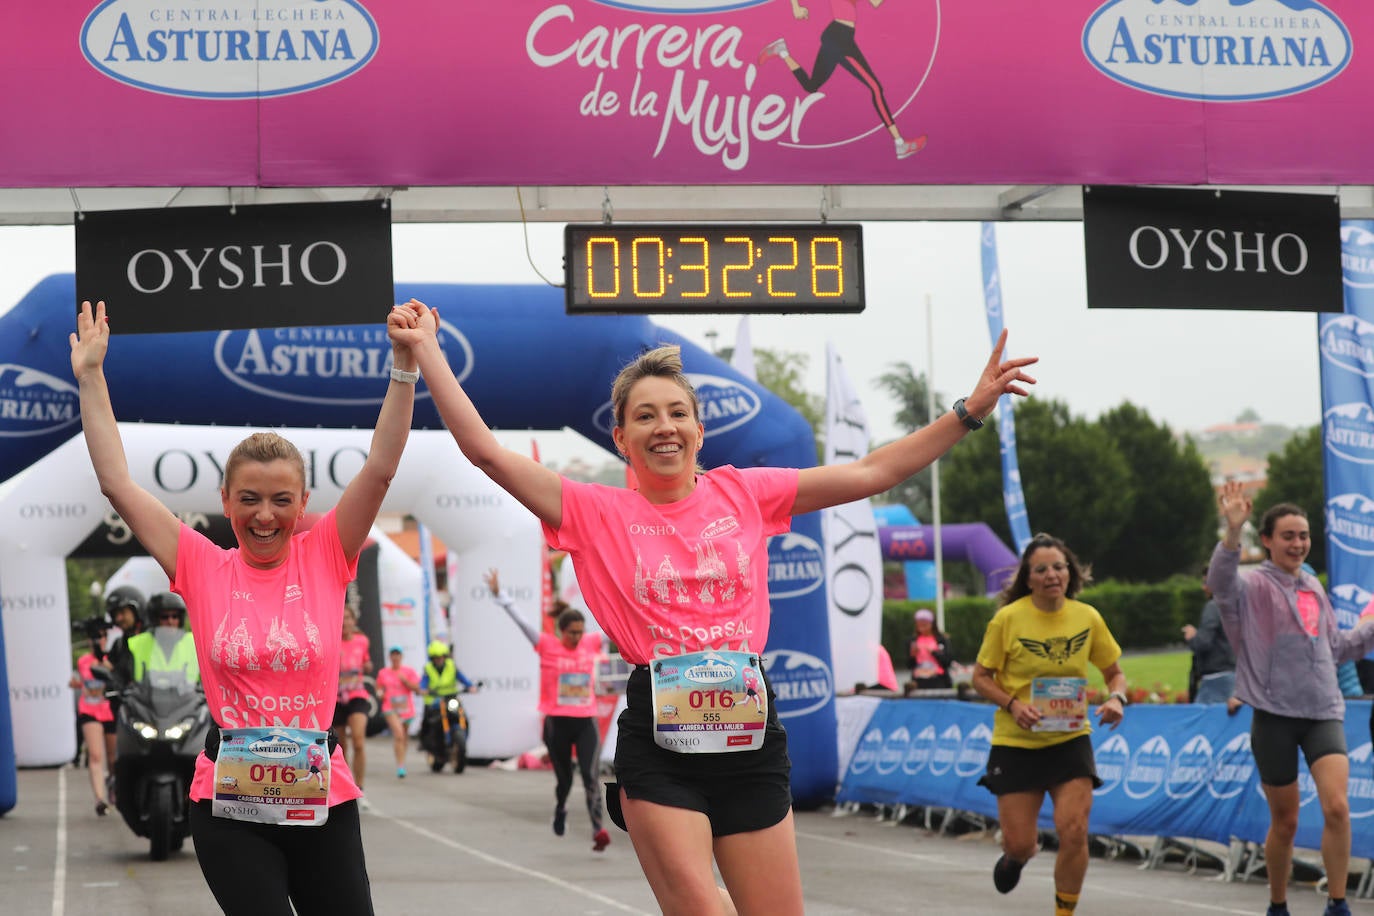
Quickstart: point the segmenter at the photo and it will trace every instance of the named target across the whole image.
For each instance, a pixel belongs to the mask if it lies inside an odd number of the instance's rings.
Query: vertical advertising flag
[[[1319,345],[1322,400],[1322,429],[1329,591],[1339,623],[1344,628],[1353,627],[1370,599],[1374,580],[1374,480],[1374,338],[1374,220],[1342,220],[1340,233],[1345,312],[1319,315]]]
[[[829,606],[828,613],[834,681],[837,689],[850,689],[857,683],[874,684],[878,676],[878,654],[881,643],[882,597],[881,555],[875,518],[868,498],[823,510],[822,516]],[[870,440],[866,415],[834,347],[827,342],[827,384],[825,442],[825,465],[856,460],[868,453]]]
[[[451,641],[452,631],[450,625],[441,618],[438,607],[436,581],[436,571],[432,535],[428,527],[420,523],[417,527],[419,554],[419,561],[421,572],[421,603],[423,618],[426,623],[426,645],[432,639],[441,639],[447,642]]]
[[[742,315],[737,327],[736,343],[731,359],[731,366],[752,381],[757,379],[749,320],[749,314]]]
[[[1003,479],[1003,492],[1010,531],[1019,555],[1031,538],[1030,529],[1020,477],[1016,446],[1013,401],[1012,395],[1004,394],[999,398],[998,423]],[[1003,303],[995,235],[995,223],[983,222],[981,230],[981,258],[986,312],[991,340],[994,344],[1004,328]]]

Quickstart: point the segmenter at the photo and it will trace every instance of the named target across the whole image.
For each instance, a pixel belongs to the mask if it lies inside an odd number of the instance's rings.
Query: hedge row
[[[1180,644],[1183,624],[1197,624],[1205,598],[1197,578],[1177,577],[1163,583],[1135,585],[1108,581],[1085,589],[1078,597],[1098,610],[1124,651],[1130,652]],[[954,659],[970,665],[975,659],[988,622],[997,610],[996,599],[983,597],[963,597],[945,600],[945,632],[949,639]],[[926,600],[888,600],[884,602],[882,640],[899,672],[906,663],[908,643],[913,633],[913,614],[919,608],[935,609],[934,599]]]

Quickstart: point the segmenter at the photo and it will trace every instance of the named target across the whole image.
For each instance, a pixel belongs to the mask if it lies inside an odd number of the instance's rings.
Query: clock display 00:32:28
[[[568,225],[564,231],[567,312],[858,312],[863,310],[862,235],[859,225],[707,225],[679,224],[671,225]]]

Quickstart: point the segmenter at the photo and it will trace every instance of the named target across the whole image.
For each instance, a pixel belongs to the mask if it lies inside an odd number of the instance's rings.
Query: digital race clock
[[[864,309],[862,230],[858,224],[785,225],[731,224],[576,225],[565,226],[566,312],[571,313],[661,312],[738,313],[858,313]]]

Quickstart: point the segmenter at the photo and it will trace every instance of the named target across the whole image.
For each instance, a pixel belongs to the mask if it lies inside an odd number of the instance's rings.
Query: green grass
[[[1120,664],[1126,676],[1132,695],[1138,688],[1154,693],[1160,689],[1157,684],[1168,690],[1166,701],[1173,702],[1173,695],[1186,691],[1192,655],[1191,651],[1148,653],[1122,656]],[[1100,673],[1095,667],[1089,666],[1089,686],[1105,693],[1105,686]]]

